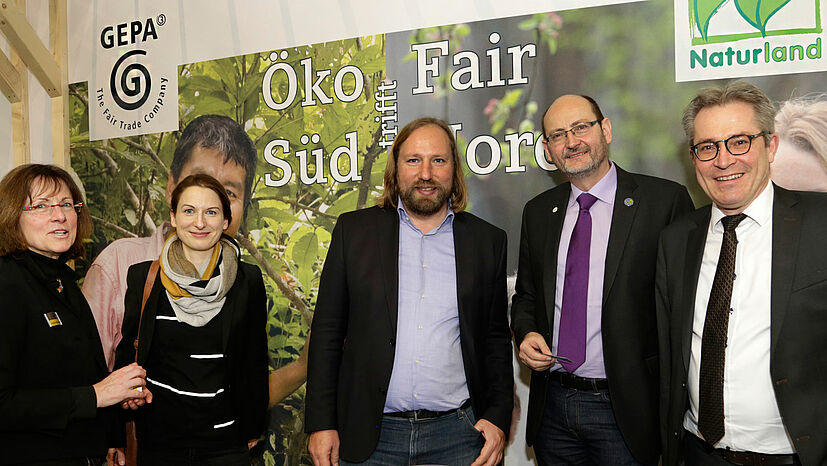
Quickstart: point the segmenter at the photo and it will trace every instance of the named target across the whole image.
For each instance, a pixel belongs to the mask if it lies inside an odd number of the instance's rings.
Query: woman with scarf
[[[171,223],[176,231],[166,241],[154,272],[151,262],[136,264],[128,272],[122,339],[116,354],[116,368],[137,360],[146,370],[147,389],[153,394],[153,402],[134,412],[138,465],[249,465],[248,443],[253,445],[264,431],[268,392],[268,352],[266,334],[266,296],[260,269],[240,261],[240,249],[234,240],[223,233],[231,220],[230,202],[224,187],[208,174],[194,174],[181,181],[171,195]]]
[[[0,181],[0,329],[0,465],[61,466],[81,466],[106,464],[106,455],[122,442],[122,434],[117,428],[117,404],[129,398],[132,407],[149,401],[149,393],[132,389],[144,385],[145,371],[133,363],[110,374],[107,369],[97,328],[91,310],[76,283],[78,276],[65,263],[84,254],[83,240],[90,235],[92,227],[89,211],[82,201],[81,191],[66,170],[50,165],[29,164],[16,167]]]

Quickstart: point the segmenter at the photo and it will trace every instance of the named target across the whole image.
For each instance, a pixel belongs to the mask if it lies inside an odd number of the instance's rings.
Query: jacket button
[[[677,438],[679,435],[679,434],[676,430],[673,435]]]
[[[389,344],[392,346],[395,346],[395,338],[390,338],[389,340]]]
[[[686,388],[686,383],[682,383],[681,386],[682,388]]]
[[[783,378],[775,381],[775,385],[780,385],[788,382],[788,380],[787,378]]]

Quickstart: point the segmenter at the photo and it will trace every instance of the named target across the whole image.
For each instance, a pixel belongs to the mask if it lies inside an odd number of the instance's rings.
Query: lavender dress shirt
[[[617,170],[612,162],[609,172],[588,192],[598,199],[590,210],[592,221],[592,234],[591,238],[586,333],[586,360],[573,374],[589,378],[606,378],[603,354],[601,327],[602,304],[606,254],[617,187]],[[552,353],[556,355],[557,351],[566,259],[571,236],[579,213],[578,196],[584,192],[572,184],[561,233],[556,270],[556,286],[552,344]],[[551,367],[550,371],[563,370],[561,365],[556,364]],[[569,355],[559,354],[565,358]]]

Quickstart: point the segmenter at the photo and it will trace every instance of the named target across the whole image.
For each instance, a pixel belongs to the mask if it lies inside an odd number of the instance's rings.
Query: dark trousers
[[[477,421],[471,407],[436,418],[420,421],[387,416],[383,416],[379,441],[376,448],[368,460],[362,463],[351,463],[341,460],[339,465],[389,466],[430,465],[469,466],[479,455],[485,440],[473,426]]]
[[[139,443],[137,455],[138,466],[249,466],[250,462],[249,452],[246,445],[225,449],[215,450],[200,448],[182,448],[172,449],[150,448],[142,448]]]
[[[548,380],[546,402],[542,423],[534,443],[534,450],[539,466],[564,465],[603,466],[636,466],[641,465],[633,457],[625,443],[617,426],[612,409],[609,391],[605,389],[580,390],[561,386],[559,381]]]

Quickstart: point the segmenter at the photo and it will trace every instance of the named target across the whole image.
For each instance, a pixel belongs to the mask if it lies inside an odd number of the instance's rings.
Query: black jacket
[[[264,286],[260,270],[256,266],[240,262],[236,278],[221,311],[223,327],[222,341],[229,380],[227,389],[231,394],[233,408],[238,420],[243,442],[260,437],[264,430],[268,399],[268,352],[266,326],[267,316],[267,304]],[[135,361],[135,351],[133,346],[138,330],[141,300],[151,260],[130,266],[127,277],[127,291],[125,297],[125,311],[122,330],[123,337],[117,348],[115,367],[123,367]],[[143,365],[147,360],[152,343],[156,313],[160,300],[168,299],[158,274],[145,307],[138,351],[138,363]]]
[[[393,367],[397,325],[399,218],[396,209],[373,207],[341,215],[336,224],[322,274],[310,341],[305,420],[305,431],[310,432],[327,429],[337,429],[341,440],[341,458],[357,463],[369,457],[377,445],[384,404]],[[455,213],[453,223],[457,284],[457,298],[463,363],[472,406],[477,417],[487,419],[508,435],[513,401],[512,356],[507,318],[506,280],[506,233],[467,212]]]
[[[108,374],[96,325],[90,309],[75,282],[77,275],[62,262],[29,251],[0,257],[0,385],[0,464],[14,464],[19,462],[106,455],[107,447],[115,445],[116,407],[96,410],[96,397],[92,385],[105,378]],[[50,312],[56,314],[61,324],[51,326],[46,316]]]

